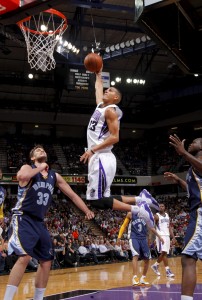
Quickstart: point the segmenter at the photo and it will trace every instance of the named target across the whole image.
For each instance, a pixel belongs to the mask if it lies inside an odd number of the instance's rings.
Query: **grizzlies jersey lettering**
[[[24,213],[41,220],[43,220],[46,213],[52,201],[52,196],[56,182],[56,175],[53,170],[49,170],[48,173],[47,178],[44,178],[41,173],[37,173],[34,177],[33,176],[27,186],[23,187],[18,186],[17,204],[13,209],[13,213],[18,215]],[[31,168],[36,168],[33,164]]]
[[[105,119],[105,110],[113,106],[116,111],[118,118],[119,122],[122,116],[122,112],[117,105],[113,104],[109,105],[105,107],[100,107],[104,104],[102,103],[103,102],[99,103],[94,112],[89,122],[87,130],[87,135],[88,149],[91,149],[92,147],[101,143],[110,135],[110,133],[108,129],[107,123]],[[104,152],[110,151],[113,147],[112,145],[110,146],[105,148]]]
[[[4,202],[6,194],[6,193],[5,189],[1,186],[0,187],[0,218],[3,218],[4,217],[3,210]]]
[[[130,224],[129,222],[128,233],[128,239],[145,239],[147,237],[148,229],[145,220],[140,217],[136,215],[132,215],[132,218]]]
[[[169,232],[170,223],[170,219],[167,213],[166,213],[163,215],[159,214],[161,213],[155,213],[158,215],[159,219],[157,226],[156,224],[156,229],[159,235],[170,236],[170,230]]]
[[[188,198],[189,206],[191,211],[197,209],[202,203],[202,176],[200,176],[194,172],[192,167],[188,170],[186,178],[188,189]]]

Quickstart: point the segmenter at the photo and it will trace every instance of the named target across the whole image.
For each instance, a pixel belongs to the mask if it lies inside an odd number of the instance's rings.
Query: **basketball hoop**
[[[48,70],[54,69],[56,64],[55,60],[53,56],[54,49],[56,45],[67,28],[67,20],[65,16],[60,12],[53,9],[49,9],[42,12],[36,16],[30,16],[16,23],[20,28],[24,36],[27,47],[28,57],[28,61],[31,67],[37,70],[41,69],[44,73],[47,69]]]

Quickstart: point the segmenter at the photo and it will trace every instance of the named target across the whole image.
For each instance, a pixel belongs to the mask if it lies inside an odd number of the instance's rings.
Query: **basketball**
[[[103,63],[102,57],[99,55],[95,53],[90,53],[85,57],[84,61],[84,65],[85,67],[88,71],[96,73],[99,72],[102,67]]]

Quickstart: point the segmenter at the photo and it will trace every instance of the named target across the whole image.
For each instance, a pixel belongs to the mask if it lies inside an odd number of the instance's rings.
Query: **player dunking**
[[[49,169],[47,162],[47,155],[42,146],[38,145],[31,150],[30,155],[33,165],[23,165],[17,174],[17,180],[19,181],[18,192],[18,200],[13,212],[11,223],[12,233],[9,239],[8,248],[9,255],[14,251],[19,257],[11,271],[4,297],[4,300],[12,300],[20,283],[28,263],[32,257],[36,258],[39,262],[39,266],[36,275],[34,300],[42,300],[47,284],[52,261],[54,257],[54,252],[50,235],[43,221],[45,215],[52,201],[52,196],[55,185],[66,195],[70,198],[79,209],[83,211],[88,219],[94,218],[94,213],[90,211],[82,200],[71,188],[59,174]]]
[[[98,199],[110,196],[110,188],[116,172],[116,160],[115,156],[112,152],[113,145],[119,141],[119,122],[122,116],[122,112],[117,105],[121,100],[121,95],[120,91],[113,87],[108,88],[103,94],[103,85],[101,75],[101,70],[96,75],[95,92],[96,90],[96,102],[97,106],[89,122],[87,130],[87,136],[88,150],[81,156],[80,161],[87,162],[88,159],[88,178],[89,182],[87,188],[86,199],[89,200]]]
[[[113,145],[119,141],[119,123],[122,116],[122,112],[117,105],[121,100],[121,94],[119,90],[113,87],[108,88],[103,94],[103,84],[101,76],[102,68],[99,73],[96,73],[95,92],[96,90],[96,100],[97,106],[90,120],[87,131],[88,150],[81,156],[80,161],[86,163],[88,160],[88,178],[89,182],[87,187],[86,200],[90,200],[91,206],[102,209],[106,209],[110,208],[116,210],[131,211],[131,205],[141,203],[144,196],[144,201],[153,202],[158,206],[156,200],[152,198],[150,194],[143,193],[142,195],[134,197],[118,196],[111,197],[110,188],[116,172],[116,159],[112,151]],[[133,209],[136,211],[137,207]]]

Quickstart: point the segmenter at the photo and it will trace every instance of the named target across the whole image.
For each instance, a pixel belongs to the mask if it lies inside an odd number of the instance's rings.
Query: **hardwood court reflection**
[[[45,295],[59,294],[67,291],[78,290],[104,290],[112,288],[131,286],[132,276],[132,263],[129,262],[109,264],[104,264],[74,268],[60,269],[51,271],[47,288]],[[14,300],[25,300],[32,298],[34,293],[34,283],[35,273],[25,273]],[[160,267],[161,277],[157,277],[149,267],[147,279],[152,285],[166,284],[170,284],[170,282],[166,277],[164,266],[161,263]],[[180,256],[175,258],[169,258],[169,265],[172,271],[175,275],[175,279],[172,280],[172,284],[181,283],[181,260]],[[5,289],[8,279],[8,275],[0,276],[0,299],[3,299]],[[198,261],[198,268],[197,272],[198,276],[198,283],[202,283],[202,264]],[[139,265],[139,273],[142,273],[143,264],[140,260]],[[150,263],[150,266],[153,262],[153,259]]]

